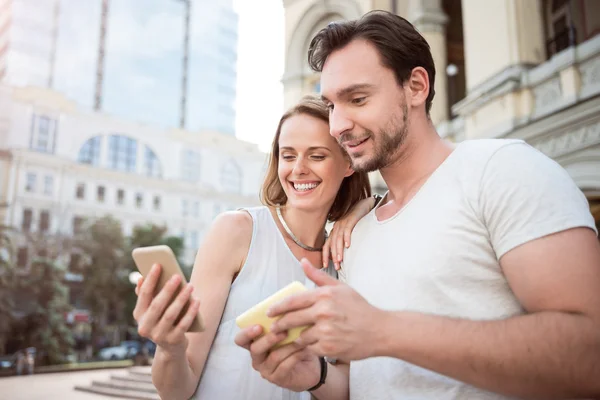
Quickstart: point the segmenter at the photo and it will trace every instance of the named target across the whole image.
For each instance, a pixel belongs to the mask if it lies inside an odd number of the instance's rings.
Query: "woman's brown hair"
[[[284,206],[287,201],[287,197],[279,180],[278,174],[279,154],[279,140],[283,123],[292,116],[301,115],[307,115],[323,121],[329,124],[329,110],[322,100],[313,95],[309,95],[302,98],[300,102],[284,113],[280,120],[272,143],[268,166],[265,178],[261,188],[260,199],[264,205],[273,207],[279,205]],[[358,201],[371,196],[371,189],[369,179],[367,173],[363,172],[355,172],[351,175],[344,178],[333,204],[329,212],[328,219],[331,221],[337,221],[346,215]]]

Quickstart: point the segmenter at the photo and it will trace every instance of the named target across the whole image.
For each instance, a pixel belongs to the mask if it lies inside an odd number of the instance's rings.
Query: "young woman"
[[[157,345],[152,371],[153,382],[162,398],[171,400],[195,398],[200,399],[310,399],[310,393],[296,393],[278,387],[265,380],[252,368],[248,352],[236,345],[233,340],[237,331],[235,317],[293,281],[299,280],[313,286],[304,276],[299,260],[304,257],[316,265],[323,265],[323,247],[326,240],[325,226],[327,221],[337,221],[349,215],[343,229],[337,229],[339,241],[343,240],[343,231],[351,230],[359,218],[370,210],[374,202],[370,197],[370,188],[367,175],[354,173],[347,156],[329,133],[328,109],[318,98],[307,97],[282,116],[274,138],[268,170],[261,191],[263,206],[225,213],[216,218],[197,254],[190,283],[173,301],[173,293],[179,282],[177,276],[153,298],[153,294],[161,266],[155,265],[145,280],[139,280],[136,290],[139,296],[134,313],[140,335],[153,340]],[[185,333],[200,309],[207,328],[203,333]],[[176,323],[176,318],[188,302],[192,304],[185,316]],[[335,269],[328,265],[328,272],[335,275]],[[360,204],[350,215],[350,211],[356,203]]]

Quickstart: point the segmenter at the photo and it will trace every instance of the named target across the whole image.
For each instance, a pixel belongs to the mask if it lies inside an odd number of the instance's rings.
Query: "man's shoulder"
[[[497,153],[501,150],[504,151],[521,147],[530,147],[526,142],[520,139],[468,139],[458,144],[456,150],[460,152],[461,156],[470,160],[471,161],[479,161],[485,163]]]
[[[550,160],[538,150],[531,146],[521,139],[471,139],[459,143],[455,150],[457,152],[456,163],[457,173],[461,178],[461,180],[467,180],[473,183],[478,183],[485,174],[489,174],[490,170],[498,170],[511,174],[515,172],[515,168],[521,168],[523,163],[528,165],[533,162],[540,161],[545,164]]]

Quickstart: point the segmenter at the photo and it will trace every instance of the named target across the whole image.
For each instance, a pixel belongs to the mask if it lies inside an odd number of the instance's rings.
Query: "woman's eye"
[[[312,159],[317,161],[321,161],[325,159],[325,156],[319,155],[314,155],[313,154]]]
[[[292,155],[283,155],[281,158],[286,161],[290,161],[294,159],[294,156]]]

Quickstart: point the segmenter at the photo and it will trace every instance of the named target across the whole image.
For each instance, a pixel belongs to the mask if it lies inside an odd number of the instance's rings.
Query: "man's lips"
[[[347,140],[343,142],[342,141],[342,145],[350,148],[354,148],[359,146],[365,142],[369,139],[368,135],[367,137],[361,138],[362,139]]]

